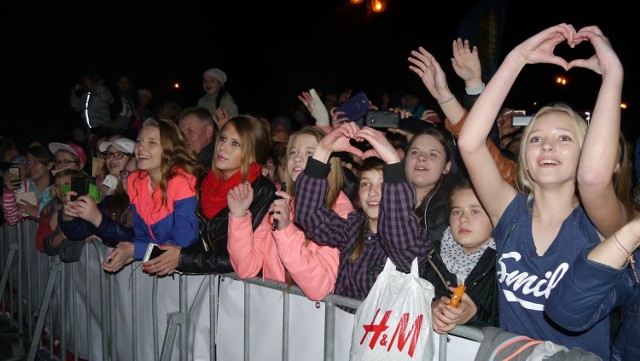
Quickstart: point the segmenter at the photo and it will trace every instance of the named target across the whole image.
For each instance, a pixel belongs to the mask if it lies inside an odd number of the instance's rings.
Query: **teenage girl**
[[[162,258],[159,265],[152,264],[146,269],[150,273],[164,274],[177,268],[181,272],[200,274],[233,272],[227,249],[227,236],[229,213],[227,198],[228,192],[236,186],[244,182],[251,184],[255,197],[249,208],[253,216],[252,225],[253,230],[260,224],[275,196],[275,188],[272,182],[261,174],[261,166],[266,160],[270,147],[270,135],[261,121],[255,117],[242,114],[227,121],[218,132],[214,154],[212,167],[204,178],[201,185],[201,202],[198,212],[200,223],[200,240],[189,247],[182,248],[167,246],[178,250],[169,257]]]
[[[609,318],[605,317],[588,330],[579,334],[568,332],[549,320],[543,313],[547,299],[581,250],[600,242],[602,235],[609,235],[627,220],[623,204],[617,199],[612,180],[617,161],[617,144],[619,137],[621,95],[623,75],[622,65],[605,37],[597,27],[586,27],[577,32],[570,24],[560,24],[544,30],[523,42],[510,52],[471,110],[459,138],[458,147],[480,200],[496,227],[493,234],[497,244],[497,267],[500,327],[507,331],[593,352],[604,359],[609,359]],[[518,191],[503,180],[485,145],[487,135],[499,110],[517,76],[526,64],[555,64],[567,70],[573,67],[590,69],[603,76],[588,132],[587,123],[571,108],[562,104],[552,104],[539,110],[524,130],[518,158]],[[596,53],[589,59],[577,59],[569,62],[553,54],[554,47],[565,41],[571,48],[583,41],[590,42]],[[590,161],[598,164],[597,171],[590,165]],[[576,180],[581,198],[576,197]]]
[[[406,273],[410,271],[412,261],[417,257],[420,264],[424,265],[430,246],[430,241],[424,228],[420,226],[412,207],[415,202],[415,191],[405,177],[398,154],[383,133],[368,127],[359,128],[355,123],[349,122],[335,129],[321,140],[296,182],[295,219],[318,244],[335,247],[340,250],[338,277],[334,293],[361,300],[365,298],[385,264],[387,257],[391,259],[398,269]],[[350,213],[346,220],[323,204],[329,185],[326,176],[330,169],[327,162],[332,152],[346,151],[364,159],[359,175],[358,202],[359,211]],[[349,143],[351,139],[368,142],[374,148],[363,152]]]
[[[291,194],[296,180],[305,167],[308,159],[313,154],[320,140],[325,136],[325,132],[315,127],[305,127],[291,136],[286,149],[286,175],[281,184],[287,184],[286,191],[281,190],[275,193],[282,199],[274,201],[270,208],[273,217],[264,217],[261,224],[254,232],[251,227],[251,214],[247,209],[254,198],[251,186],[245,182],[233,188],[228,195],[228,203],[230,208],[228,249],[232,264],[237,275],[242,278],[255,277],[261,270],[264,278],[285,282],[288,277],[312,300],[320,300],[334,289],[338,267],[338,258],[339,252],[336,248],[318,245],[306,237],[304,231],[293,223],[293,208],[291,204]],[[332,165],[328,175],[329,189],[324,205],[328,208],[333,209],[344,219],[354,209],[348,197],[341,191],[344,179],[339,157],[333,157],[330,161]]]
[[[195,213],[197,205],[196,188],[196,180],[202,168],[193,154],[188,150],[184,137],[176,124],[170,121],[150,119],[145,121],[139,133],[134,151],[139,169],[127,178],[127,187],[133,218],[133,224],[135,236],[131,242],[120,242],[103,263],[103,269],[114,272],[134,260],[143,260],[148,243],[171,244],[184,247],[196,242],[198,235],[198,221]],[[160,262],[159,257],[145,263],[143,267]],[[166,257],[173,251],[169,249],[162,256]]]

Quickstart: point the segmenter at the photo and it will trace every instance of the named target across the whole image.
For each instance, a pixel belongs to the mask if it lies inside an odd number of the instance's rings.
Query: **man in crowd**
[[[186,138],[189,149],[197,154],[200,162],[204,165],[207,170],[211,168],[215,144],[214,140],[215,132],[215,127],[212,115],[206,108],[200,107],[191,107],[184,109],[180,115],[179,126]]]

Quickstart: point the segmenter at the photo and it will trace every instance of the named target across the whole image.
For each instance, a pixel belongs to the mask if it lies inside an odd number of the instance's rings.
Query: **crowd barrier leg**
[[[38,320],[36,326],[34,335],[41,335],[43,330],[46,317],[44,317],[48,312],[52,295],[54,290],[54,286],[62,272],[62,264],[58,263],[53,263],[50,268],[50,274],[42,303],[40,308]],[[31,361],[35,360],[38,347],[41,338],[37,336],[32,339],[27,360]]]
[[[289,293],[285,291],[283,293],[283,323],[282,321],[283,328],[282,351],[283,361],[289,361],[289,320],[290,316],[289,299]]]
[[[209,345],[210,349],[210,361],[216,361],[216,335],[218,322],[217,321],[217,316],[218,294],[219,296],[216,280],[219,280],[220,275],[208,275],[209,285],[209,311],[211,316],[210,337],[210,341]]]
[[[8,281],[12,264],[14,259],[18,253],[19,247],[17,243],[12,242],[9,247],[9,251],[4,265],[2,278],[0,282],[0,299],[4,299],[4,292],[6,288]]]
[[[250,309],[251,311],[250,302],[250,284],[245,282],[244,287],[244,336],[243,341],[244,347],[244,352],[243,361],[250,361]]]
[[[334,361],[335,347],[334,341],[335,333],[335,313],[336,309],[334,304],[330,303],[325,303],[325,327],[324,334],[325,338],[324,349],[324,360],[329,361]]]

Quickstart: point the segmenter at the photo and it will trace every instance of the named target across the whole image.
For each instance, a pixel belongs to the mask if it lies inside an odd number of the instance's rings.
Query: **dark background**
[[[420,45],[435,54],[447,73],[450,86],[455,93],[462,95],[463,87],[450,66],[451,45],[465,16],[479,1],[422,1],[388,0],[388,8],[383,14],[368,14],[365,4],[353,5],[346,0],[276,1],[126,1],[44,2],[5,0],[0,5],[0,28],[3,40],[0,61],[3,86],[0,94],[1,134],[60,134],[80,117],[70,109],[68,98],[69,90],[86,71],[95,70],[104,77],[107,86],[112,87],[118,74],[127,74],[138,88],[145,87],[153,91],[155,103],[173,99],[183,107],[194,105],[202,94],[201,77],[205,69],[218,66],[228,74],[227,87],[242,112],[251,112],[271,117],[288,113],[290,108],[298,105],[297,94],[310,88],[338,94],[345,88],[365,91],[374,101],[386,90],[397,100],[404,91],[414,90],[429,108],[439,110],[408,66],[407,56]],[[526,38],[549,26],[562,22],[571,23],[577,28],[597,24],[610,39],[625,68],[623,100],[630,107],[623,111],[623,131],[629,140],[635,141],[638,94],[638,33],[634,13],[623,2],[611,1],[594,6],[582,1],[512,1],[505,5],[504,25],[501,34],[500,57]],[[531,111],[551,101],[563,100],[581,110],[590,110],[595,100],[601,76],[578,68],[567,73],[554,65],[526,66],[504,105]],[[589,56],[594,50],[587,44],[571,52],[561,46],[555,51],[568,59]],[[566,75],[569,84],[561,88],[553,82],[556,75]],[[178,90],[171,88],[176,81],[183,86]]]

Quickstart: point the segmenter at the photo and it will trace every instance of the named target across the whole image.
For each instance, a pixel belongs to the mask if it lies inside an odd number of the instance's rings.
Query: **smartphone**
[[[159,249],[157,244],[151,242],[148,246],[143,259],[143,262],[146,262],[157,257],[167,251]]]
[[[8,170],[8,174],[9,174],[15,179],[21,179],[21,172],[20,168],[14,167],[10,167]]]
[[[72,177],[71,180],[71,190],[77,193],[77,196],[71,196],[70,198],[71,202],[76,200],[78,196],[87,195],[88,191],[88,180],[84,177]]]
[[[463,295],[466,288],[464,285],[459,285],[451,296],[449,305],[453,307],[457,307]]]
[[[512,118],[512,125],[515,126],[526,126],[530,123],[532,119],[532,115],[514,115]]]
[[[345,113],[343,117],[347,117],[351,121],[358,122],[361,127],[362,123],[363,122],[359,122],[370,108],[370,102],[364,92],[359,92],[350,98],[342,104],[336,108],[336,111],[341,111]]]
[[[400,124],[400,117],[399,113],[387,111],[368,110],[365,116],[364,125],[374,128],[381,128],[385,129],[392,128],[398,128]]]

